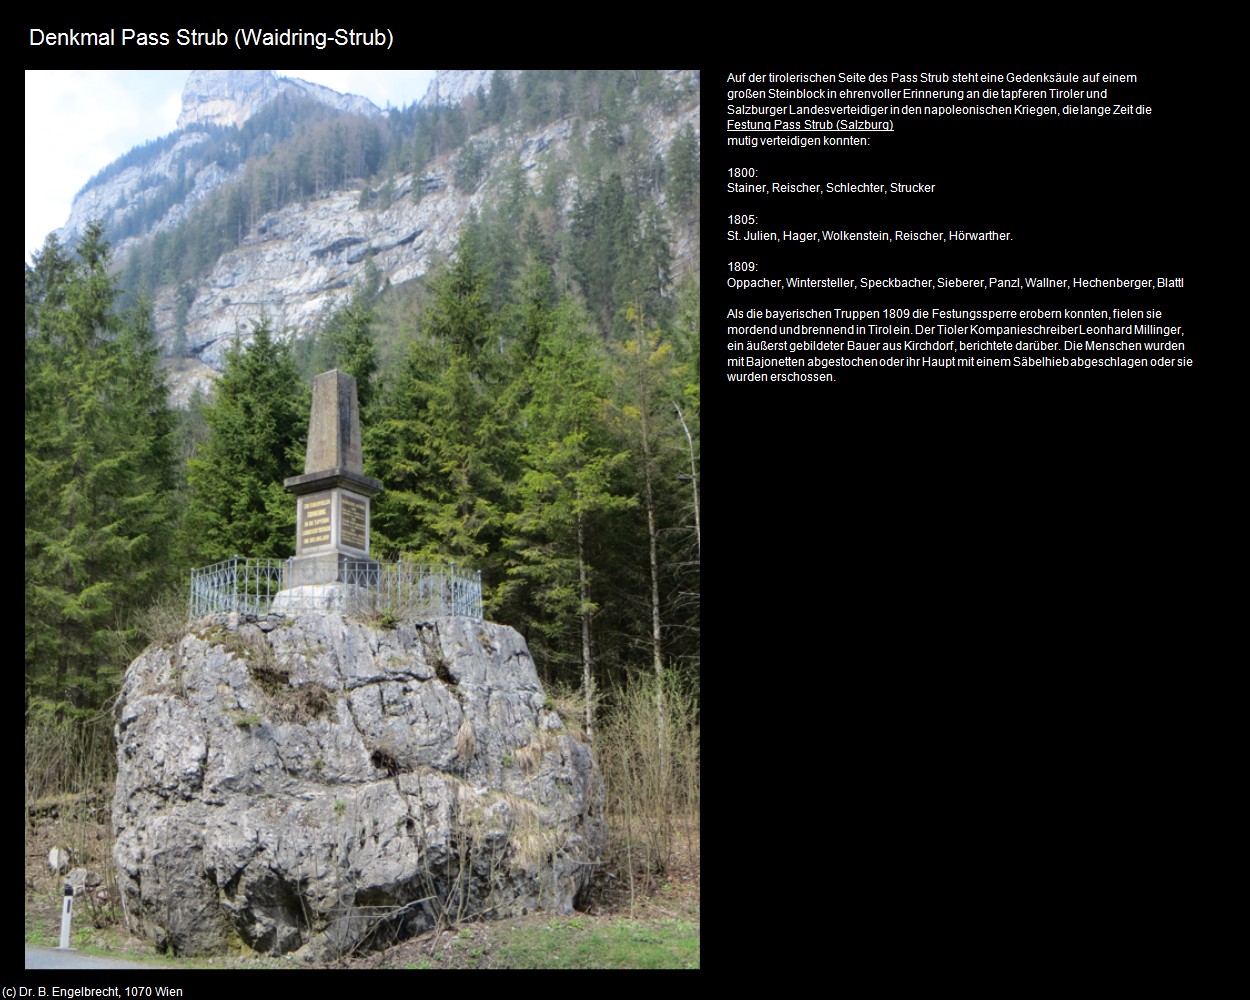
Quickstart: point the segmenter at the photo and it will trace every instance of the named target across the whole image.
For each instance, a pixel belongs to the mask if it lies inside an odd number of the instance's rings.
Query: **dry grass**
[[[671,867],[681,828],[697,825],[700,803],[700,739],[698,705],[692,691],[672,676],[666,676],[661,684],[653,679],[616,692],[610,713],[605,713],[596,745],[596,756],[606,785],[610,849],[622,853],[626,870],[663,874]]]
[[[112,937],[122,931],[120,901],[111,857],[112,831],[110,817],[113,788],[112,783],[100,783],[80,793],[62,793],[28,803],[25,843],[25,934],[28,943],[55,946],[59,941],[59,929],[65,873],[53,873],[48,864],[48,853],[53,846],[68,848],[70,855],[70,867],[82,867],[101,877],[101,884],[91,889],[76,901],[74,923],[74,947],[80,947],[84,940],[101,936]]]
[[[31,711],[27,716],[24,735],[25,799],[28,808],[37,800],[54,795],[79,792],[112,781],[116,769],[111,717],[103,712],[83,717],[57,717],[47,713]]]
[[[580,688],[556,687],[547,696],[547,706],[558,714],[567,732],[580,742],[585,742],[586,697]]]
[[[335,696],[328,688],[318,682],[311,682],[295,688],[287,688],[271,694],[275,714],[291,723],[304,724],[315,718],[327,715],[333,711]]]
[[[533,774],[539,767],[544,755],[544,747],[539,743],[533,742],[525,746],[515,749],[512,753],[513,760],[524,774]]]
[[[463,720],[457,732],[455,740],[455,747],[458,758],[466,764],[476,753],[476,741],[473,726],[467,714]]]
[[[513,849],[516,862],[524,868],[536,868],[558,844],[559,838],[555,832],[544,827],[539,809],[532,801],[506,793],[502,797],[506,810],[510,831],[509,843]]]
[[[166,589],[157,600],[134,616],[134,627],[139,636],[140,648],[129,651],[128,659],[134,659],[142,649],[151,644],[170,645],[177,643],[189,630],[188,621],[189,599],[186,583]]]

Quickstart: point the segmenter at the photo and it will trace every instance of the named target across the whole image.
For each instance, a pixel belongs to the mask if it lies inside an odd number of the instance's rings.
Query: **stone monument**
[[[361,439],[355,378],[336,370],[317,375],[314,380],[304,475],[285,479],[284,486],[297,496],[296,553],[283,586],[290,598],[326,597],[328,606],[337,603],[330,598],[345,585],[368,585],[370,568],[376,571],[378,565],[369,559],[371,498],[384,488],[382,483],[363,474]],[[326,588],[313,592],[306,588]]]

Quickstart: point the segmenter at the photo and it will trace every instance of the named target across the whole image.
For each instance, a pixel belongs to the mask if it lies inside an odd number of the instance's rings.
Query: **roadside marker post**
[[[59,950],[70,950],[70,929],[72,913],[74,892],[73,887],[67,882],[64,889],[62,917]]]

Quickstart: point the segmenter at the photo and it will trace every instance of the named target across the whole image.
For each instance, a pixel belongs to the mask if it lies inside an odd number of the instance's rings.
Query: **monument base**
[[[288,614],[320,612],[335,612],[344,613],[355,608],[359,601],[361,588],[341,583],[303,585],[283,590],[274,596],[270,610],[277,613]]]
[[[324,554],[297,556],[290,560],[283,583],[284,590],[308,586],[338,583],[364,587],[377,587],[382,564],[364,557],[354,557],[342,552],[329,552]]]
[[[286,568],[282,589],[274,597],[270,610],[282,613],[296,613],[326,611],[346,612],[368,608],[377,603],[377,592],[381,580],[382,566],[374,560],[353,557],[341,552],[330,552],[319,555],[298,556],[290,560]]]

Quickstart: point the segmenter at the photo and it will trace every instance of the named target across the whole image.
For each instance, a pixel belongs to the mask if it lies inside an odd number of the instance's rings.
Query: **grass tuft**
[[[465,763],[476,754],[476,740],[472,723],[466,714],[457,732],[455,743],[456,752],[459,759]]]

